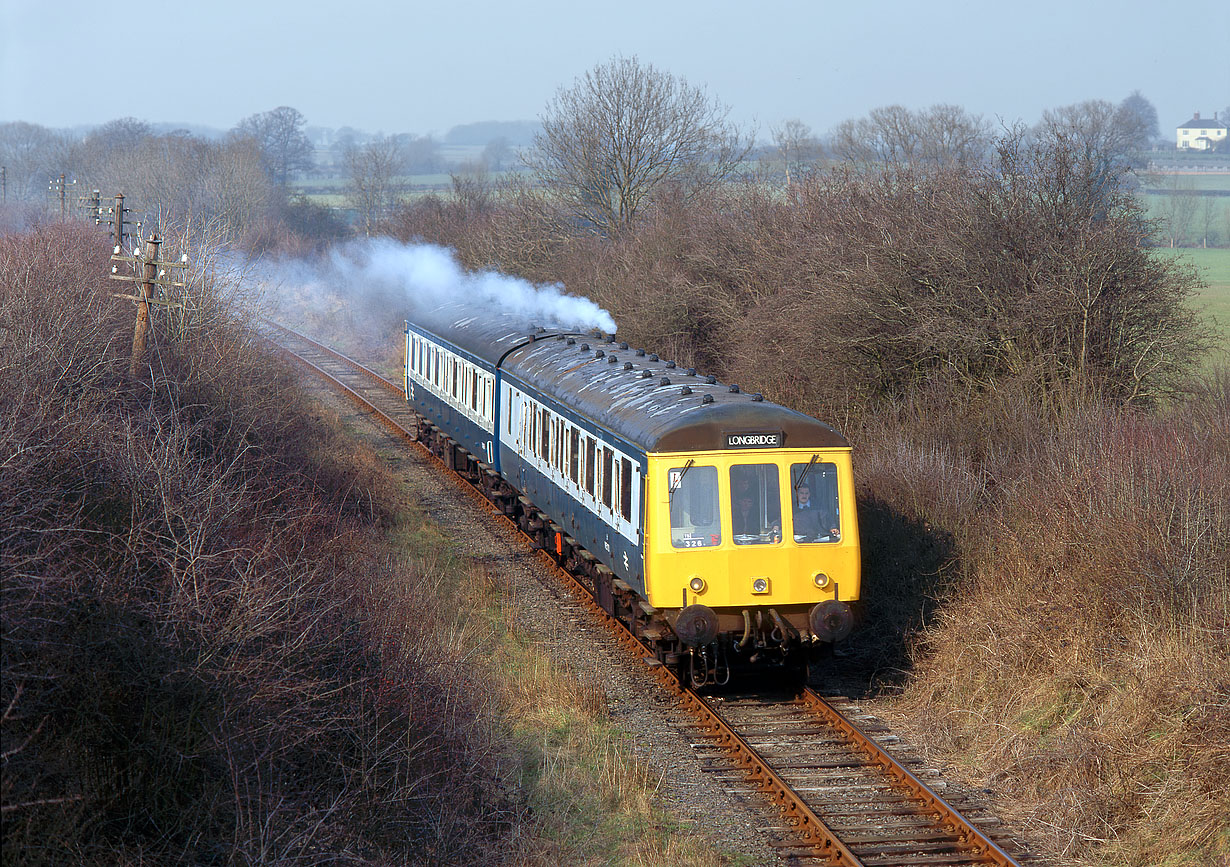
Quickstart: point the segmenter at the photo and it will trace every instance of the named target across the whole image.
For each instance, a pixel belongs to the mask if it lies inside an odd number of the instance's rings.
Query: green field
[[[1191,263],[1197,267],[1206,285],[1196,299],[1196,304],[1215,317],[1222,334],[1225,347],[1230,351],[1230,248],[1197,248],[1179,249],[1159,248],[1157,254]]]
[[[1143,185],[1152,189],[1168,190],[1176,188],[1199,191],[1230,191],[1230,172],[1209,172],[1197,173],[1193,172],[1177,173],[1151,173],[1146,171],[1137,174]]]

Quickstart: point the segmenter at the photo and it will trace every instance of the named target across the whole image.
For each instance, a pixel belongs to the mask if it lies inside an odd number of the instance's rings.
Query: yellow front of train
[[[649,604],[663,611],[683,643],[697,648],[718,641],[745,649],[763,645],[769,635],[784,649],[839,641],[849,633],[860,590],[860,554],[850,448],[774,449],[750,441],[722,451],[649,454],[645,524],[646,590]]]

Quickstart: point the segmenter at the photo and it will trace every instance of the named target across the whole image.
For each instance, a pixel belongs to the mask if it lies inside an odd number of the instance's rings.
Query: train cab
[[[851,618],[841,617],[838,624],[815,622],[812,613],[823,602],[840,602],[844,611],[860,597],[860,555],[849,447],[808,449],[737,449],[650,455],[645,541],[647,598],[654,607],[677,612],[708,609],[714,613],[716,636],[742,637],[749,618],[759,617],[762,631],[780,629],[778,618],[805,640],[838,640],[848,634]]]

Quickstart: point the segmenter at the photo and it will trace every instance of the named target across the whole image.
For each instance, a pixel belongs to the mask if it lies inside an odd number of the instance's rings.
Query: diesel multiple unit
[[[454,468],[469,475],[493,501],[586,583],[604,608],[624,620],[663,662],[679,668],[696,683],[723,682],[741,665],[800,665],[849,634],[860,589],[860,559],[849,444],[828,425],[604,335],[525,325],[523,320],[458,309],[435,311],[428,324],[406,322],[406,397],[425,420],[420,437]]]

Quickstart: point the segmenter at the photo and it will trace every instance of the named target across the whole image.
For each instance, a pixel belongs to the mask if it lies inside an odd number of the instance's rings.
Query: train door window
[[[540,414],[539,431],[540,435],[539,444],[539,457],[545,462],[549,456],[549,412],[545,408],[540,410]]]
[[[572,428],[570,432],[570,478],[574,484],[579,484],[580,443],[580,437],[579,432],[576,428]]]
[[[632,465],[630,460],[626,458],[621,458],[620,512],[624,519],[630,521],[632,520]]]
[[[479,388],[478,373],[477,369],[473,369],[471,379],[471,392],[470,396],[471,408],[477,412],[479,408]]]
[[[587,436],[585,440],[586,444],[585,459],[585,489],[592,497],[595,493],[595,479],[596,471],[595,448],[595,442],[592,438]]]
[[[565,470],[564,455],[565,435],[565,424],[562,419],[556,418],[555,423],[554,466],[562,475]]]
[[[750,464],[734,466],[730,468],[730,506],[732,514],[733,539],[736,545],[777,543],[781,538],[781,519],[779,469],[776,464]]]
[[[602,449],[602,502],[608,509],[612,507],[613,473],[613,451],[605,446]]]
[[[818,462],[816,454],[808,463],[791,464],[791,480],[792,530],[794,541],[802,543],[832,543],[840,541],[840,512],[836,468],[834,463]]]
[[[667,477],[670,507],[671,533],[672,545],[677,548],[696,548],[717,546],[721,543],[720,508],[718,493],[718,474],[715,466],[695,466],[690,461],[687,465],[669,469]]]

